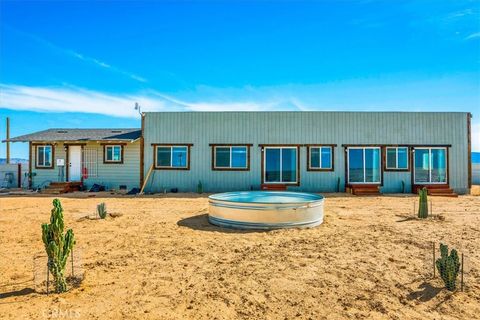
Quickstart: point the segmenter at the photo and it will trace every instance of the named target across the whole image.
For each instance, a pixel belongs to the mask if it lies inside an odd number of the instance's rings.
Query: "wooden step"
[[[46,188],[41,191],[42,193],[49,194],[58,194],[71,192],[80,191],[82,187],[82,182],[51,182]]]
[[[279,191],[283,191],[287,190],[287,186],[284,184],[262,184],[261,186],[261,190]]]
[[[435,194],[450,193],[454,193],[453,189],[449,188],[441,189],[428,189],[427,187],[427,193],[429,194],[433,194],[431,195]]]
[[[61,186],[71,186],[69,187],[78,186],[78,187],[82,186],[82,182],[52,182],[48,185],[51,186],[56,186],[54,187]]]
[[[374,191],[376,190],[357,190],[353,192],[354,195],[363,196],[367,195],[376,196],[381,195],[381,194],[378,190]]]
[[[381,195],[378,185],[350,185],[349,190],[353,195],[364,196],[376,196]]]
[[[439,184],[435,185],[418,185],[414,186],[413,193],[417,193],[422,189],[425,187],[427,190],[427,194],[431,196],[437,196],[454,197],[458,197],[458,194],[455,193],[453,189],[450,188],[448,184]]]
[[[436,196],[451,197],[458,197],[458,194],[454,193],[438,193],[434,194],[431,194],[431,196]]]
[[[46,194],[56,194],[67,193],[67,191],[63,188],[46,188],[42,190],[41,193]]]

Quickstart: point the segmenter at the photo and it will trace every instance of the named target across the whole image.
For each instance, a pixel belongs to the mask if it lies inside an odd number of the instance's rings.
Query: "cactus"
[[[203,192],[203,186],[201,182],[202,181],[199,181],[197,187],[197,193],[202,194]]]
[[[446,245],[440,244],[440,248],[441,256],[440,258],[436,260],[436,266],[444,283],[446,288],[450,291],[454,291],[456,287],[456,280],[460,268],[460,264],[458,255],[456,250],[454,249],[451,250],[450,255],[448,255],[448,246]]]
[[[427,190],[425,187],[420,190],[419,191],[419,201],[418,218],[420,218],[424,219],[428,217],[428,203],[427,194]]]
[[[65,275],[65,270],[67,259],[75,243],[74,235],[72,229],[69,229],[64,235],[64,224],[63,209],[59,199],[53,199],[53,208],[51,211],[50,224],[42,224],[42,239],[44,243],[48,258],[48,268],[54,279],[55,290],[58,294],[67,291],[67,287]]]
[[[103,203],[98,204],[97,207],[97,212],[99,216],[101,219],[105,219],[107,215],[106,204],[102,202]]]

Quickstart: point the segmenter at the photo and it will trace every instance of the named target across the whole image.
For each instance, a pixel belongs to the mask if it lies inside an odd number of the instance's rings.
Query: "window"
[[[156,145],[154,154],[155,160],[154,158],[155,168],[158,169],[170,169],[185,170],[189,170],[189,161],[190,163],[189,153],[190,145],[178,145],[172,146],[160,145]]]
[[[386,150],[386,170],[403,170],[407,171],[409,166],[408,165],[408,148],[406,147],[387,147]]]
[[[121,145],[104,145],[104,163],[123,163],[123,146]]]
[[[264,147],[264,183],[275,183],[298,184],[298,172],[297,168],[298,164],[298,147]]]
[[[308,156],[307,170],[312,171],[333,171],[333,146],[308,146],[307,152]]]
[[[36,168],[53,168],[53,146],[51,145],[37,145],[36,148]]]
[[[357,183],[372,184],[377,184],[381,183],[381,151],[380,147],[350,147],[347,149],[348,155],[348,182],[353,184]]]
[[[418,184],[447,184],[447,148],[414,148],[414,182]]]
[[[245,145],[241,146],[212,145],[213,149],[213,157],[212,170],[249,170],[249,146]]]

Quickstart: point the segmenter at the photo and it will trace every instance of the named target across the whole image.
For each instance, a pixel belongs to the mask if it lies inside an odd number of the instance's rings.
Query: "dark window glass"
[[[281,182],[280,169],[280,163],[281,149],[276,149],[266,148],[265,151],[265,181],[268,182]]]
[[[157,147],[157,164],[155,164],[159,167],[170,167],[171,165],[171,147]]]
[[[414,177],[415,182],[421,182],[419,183],[429,182],[429,178],[430,162],[429,150],[427,149],[416,149],[414,153],[415,176]]]
[[[215,162],[216,160],[215,166],[221,168],[229,168],[230,166],[230,148],[228,147],[216,147],[215,150],[216,154],[215,155]]]
[[[313,168],[320,168],[320,148],[312,147],[310,150],[310,166]]]
[[[285,149],[281,149],[282,153],[282,167],[281,178],[282,182],[296,182],[296,180],[297,174],[296,176],[297,168],[297,159],[296,152],[297,154],[297,149],[283,148]]]
[[[387,168],[394,169],[398,168],[397,167],[397,149],[395,148],[387,148]]]

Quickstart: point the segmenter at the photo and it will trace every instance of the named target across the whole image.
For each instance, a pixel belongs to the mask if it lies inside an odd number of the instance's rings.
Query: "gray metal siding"
[[[153,162],[153,150],[152,143],[193,143],[191,150],[191,167],[189,171],[165,170],[155,170],[147,186],[147,191],[157,192],[177,188],[181,191],[195,191],[200,180],[206,192],[258,189],[261,183],[261,151],[257,144],[337,144],[335,150],[335,172],[306,172],[306,147],[300,147],[300,186],[290,188],[293,190],[317,192],[335,191],[339,177],[341,191],[345,183],[345,156],[342,144],[423,144],[428,145],[451,144],[449,155],[450,186],[460,193],[467,193],[467,113],[461,113],[339,112],[174,112],[145,114],[145,174]],[[211,170],[211,143],[252,143],[250,171],[229,172]],[[411,177],[409,172],[384,172],[383,192],[400,192],[402,179],[406,182],[407,191],[410,191]]]
[[[98,143],[92,142],[87,143],[86,147],[97,149],[97,176],[91,176],[84,180],[84,184],[88,189],[95,183],[103,185],[108,189],[118,189],[120,185],[126,185],[128,189],[135,187],[139,187],[140,172],[140,143],[137,141],[133,143],[127,143],[124,147],[124,160],[122,164],[103,164],[103,146]],[[65,181],[61,174],[62,168],[56,165],[56,159],[66,159],[66,154],[63,143],[59,142],[55,144],[55,156],[53,169],[35,169],[36,154],[34,145],[32,148],[32,157],[33,187],[35,188],[45,186],[54,181]],[[65,170],[62,175],[65,177]]]

